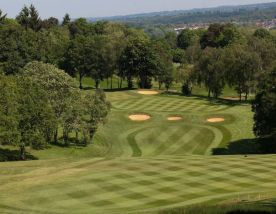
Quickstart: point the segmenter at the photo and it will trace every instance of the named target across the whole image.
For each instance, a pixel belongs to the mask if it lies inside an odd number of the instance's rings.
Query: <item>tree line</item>
[[[101,22],[91,23],[84,19],[71,20],[69,14],[65,15],[62,22],[53,17],[43,20],[39,16],[38,12],[33,5],[29,7],[25,6],[15,19],[8,19],[4,13],[0,11],[0,53],[1,95],[6,99],[10,98],[10,109],[4,101],[1,116],[6,117],[14,114],[7,110],[15,108],[14,115],[23,115],[20,109],[31,109],[37,105],[33,99],[46,93],[46,100],[41,99],[46,110],[49,106],[52,115],[44,118],[51,121],[44,121],[40,118],[41,124],[45,127],[49,124],[47,137],[46,130],[42,131],[30,124],[27,128],[20,125],[22,121],[28,121],[17,116],[12,119],[15,123],[10,124],[2,122],[1,128],[5,130],[14,130],[6,127],[12,126],[17,132],[2,131],[7,134],[2,143],[6,143],[14,136],[13,142],[24,142],[28,143],[24,133],[31,133],[31,129],[37,132],[31,136],[38,135],[40,140],[34,140],[43,146],[52,140],[57,141],[59,127],[62,127],[63,139],[66,143],[70,132],[75,132],[77,140],[80,132],[83,142],[89,142],[97,128],[98,123],[103,122],[109,109],[109,105],[105,98],[103,92],[98,91],[93,96],[83,97],[78,89],[83,89],[83,77],[90,77],[94,80],[96,89],[100,88],[101,81],[107,80],[109,88],[114,88],[113,81],[114,76],[119,78],[117,87],[122,88],[122,82],[126,81],[129,89],[133,88],[136,82],[140,88],[150,88],[157,82],[159,89],[169,90],[174,82],[181,84],[183,95],[191,95],[194,85],[205,86],[208,91],[208,96],[218,98],[226,85],[235,88],[240,99],[248,97],[249,93],[257,93],[256,102],[263,102],[267,94],[257,95],[264,90],[274,91],[269,84],[260,85],[260,80],[267,78],[271,73],[275,65],[276,53],[276,37],[270,31],[263,29],[254,30],[238,27],[233,24],[211,24],[208,29],[189,30],[185,29],[178,35],[174,32],[169,32],[162,36],[152,38],[141,29],[133,28],[122,24],[109,22]],[[29,88],[41,88],[28,93],[27,99],[32,100],[29,107],[24,107],[20,104],[27,104],[21,95],[31,89]],[[257,116],[259,111],[266,111],[255,103],[253,108]],[[258,123],[255,123],[256,135],[261,135]],[[78,88],[73,82],[72,77],[77,77],[79,81]],[[32,118],[33,111],[26,111],[27,117]],[[273,111],[273,104],[264,106]],[[20,94],[19,99],[9,93]],[[84,102],[90,109],[83,108]],[[31,87],[27,84],[35,84]]]

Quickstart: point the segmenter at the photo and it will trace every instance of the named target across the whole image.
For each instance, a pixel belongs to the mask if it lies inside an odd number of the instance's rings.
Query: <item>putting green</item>
[[[271,155],[249,156],[211,156],[213,148],[224,147],[230,142],[254,137],[252,131],[252,114],[249,105],[235,105],[213,102],[197,97],[166,96],[162,95],[152,96],[141,95],[134,91],[106,93],[112,104],[112,110],[108,118],[108,123],[100,127],[95,137],[94,143],[86,148],[62,148],[53,146],[51,150],[31,151],[42,160],[36,161],[8,163],[0,163],[0,212],[5,213],[138,213],[155,213],[160,209],[204,203],[219,203],[225,200],[262,196],[276,197],[276,168],[274,162],[276,156]],[[142,112],[146,115],[150,115],[151,119],[141,123],[132,121],[128,118],[134,112]],[[224,122],[214,123],[206,122],[210,118],[225,118]],[[167,117],[181,115],[183,120],[170,122]]]

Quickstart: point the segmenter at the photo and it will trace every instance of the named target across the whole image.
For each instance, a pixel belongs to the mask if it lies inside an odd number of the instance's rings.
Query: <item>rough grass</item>
[[[200,97],[183,97],[176,95],[163,95],[149,96],[141,95],[134,91],[107,92],[108,99],[112,102],[112,110],[108,118],[109,122],[100,128],[95,137],[94,144],[87,147],[73,147],[65,148],[53,145],[49,150],[37,151],[30,150],[31,154],[40,159],[36,161],[9,163],[0,163],[0,213],[136,213],[140,212],[151,213],[156,213],[164,209],[189,206],[203,203],[214,204],[243,197],[275,197],[276,182],[275,178],[276,174],[275,160],[276,156],[272,155],[248,156],[211,156],[212,148],[225,147],[230,142],[253,138],[252,127],[252,115],[249,105],[245,104],[240,105],[235,102],[210,100]],[[140,123],[129,120],[128,115],[142,111],[152,116],[151,120]],[[225,122],[211,124],[205,121],[211,117],[225,117]],[[186,119],[178,121],[167,121],[167,116],[178,115]]]

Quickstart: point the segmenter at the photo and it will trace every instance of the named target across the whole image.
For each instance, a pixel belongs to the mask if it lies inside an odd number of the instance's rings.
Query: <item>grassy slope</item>
[[[156,212],[160,209],[202,203],[217,203],[225,200],[246,197],[266,196],[271,197],[276,196],[275,169],[274,156],[250,156],[246,158],[242,156],[223,156],[219,157],[209,156],[212,148],[226,145],[226,143],[244,138],[252,138],[252,115],[249,105],[232,105],[228,103],[214,102],[197,97],[165,96],[167,95],[149,96],[139,95],[134,91],[110,92],[107,95],[113,106],[108,123],[100,128],[95,138],[95,143],[87,148],[65,148],[53,147],[48,150],[31,152],[42,160],[32,162],[0,163],[0,211],[16,213],[87,213],[101,213],[144,212]],[[151,115],[152,119],[145,122],[129,122],[128,115],[134,112],[143,112]],[[205,119],[211,116],[226,117],[226,122],[215,124],[208,124]],[[166,116],[175,114],[183,116],[183,121],[173,122],[166,121]]]

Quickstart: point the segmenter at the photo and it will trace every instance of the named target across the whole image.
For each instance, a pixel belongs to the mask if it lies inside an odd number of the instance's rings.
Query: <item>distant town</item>
[[[238,25],[243,25],[241,26],[248,25],[254,25],[259,28],[272,29],[276,29],[276,19],[271,19],[273,20],[261,20],[254,22],[232,22]],[[179,24],[174,26],[174,31],[178,33],[180,33],[182,30],[187,29],[197,30],[198,29],[206,29],[209,27],[210,23],[190,23],[188,24]]]

